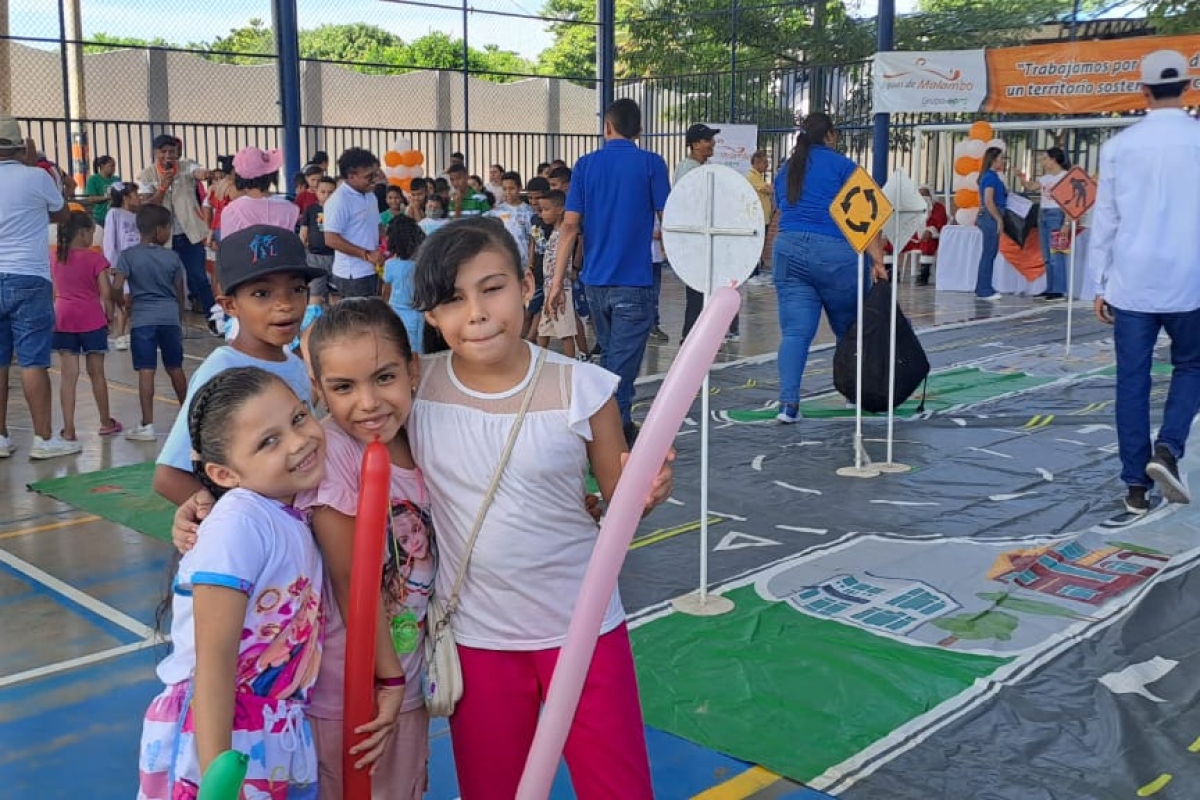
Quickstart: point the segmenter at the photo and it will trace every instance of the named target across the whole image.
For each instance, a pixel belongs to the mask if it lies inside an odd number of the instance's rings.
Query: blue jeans
[[[1039,236],[1041,248],[1046,270],[1046,293],[1064,294],[1068,291],[1067,270],[1067,255],[1063,253],[1052,253],[1051,248],[1051,235],[1062,228],[1065,217],[1064,212],[1060,209],[1049,209],[1043,208],[1039,216]]]
[[[1182,458],[1193,420],[1200,408],[1200,309],[1177,313],[1147,313],[1114,309],[1114,336],[1117,366],[1116,417],[1119,448],[1122,467],[1121,480],[1128,485],[1150,487],[1152,483],[1145,470],[1152,454],[1150,412],[1151,371],[1154,347],[1160,330],[1165,329],[1171,340],[1171,361],[1174,368],[1157,442],[1167,447],[1176,458]]]
[[[655,318],[654,287],[600,286],[586,285],[586,292],[601,353],[602,366],[620,377],[616,398],[624,426],[632,424],[631,410],[634,397],[634,383],[639,373],[647,342]]]
[[[777,292],[779,321],[782,336],[778,354],[778,367],[780,379],[780,403],[798,405],[801,385],[810,346],[818,328],[822,310],[826,313],[835,336],[840,340],[857,318],[858,255],[843,238],[811,233],[786,232],[778,234],[774,246],[774,279]],[[864,265],[864,287],[868,285]]]
[[[985,208],[981,208],[977,220],[977,224],[983,235],[983,244],[977,276],[975,293],[977,297],[988,297],[996,293],[993,284],[994,263],[999,251],[999,242],[1000,230],[994,218],[989,214]]]
[[[654,298],[654,316],[653,327],[660,327],[660,302],[662,277],[664,262],[654,262],[652,265]]]
[[[206,256],[204,243],[192,243],[184,233],[173,236],[172,247],[183,263],[186,276],[188,293],[200,306],[204,314],[208,314],[215,301],[213,293],[206,269]]]
[[[55,324],[54,291],[50,280],[35,276],[0,273],[0,367],[9,368],[15,351],[18,364],[22,369],[50,367]]]

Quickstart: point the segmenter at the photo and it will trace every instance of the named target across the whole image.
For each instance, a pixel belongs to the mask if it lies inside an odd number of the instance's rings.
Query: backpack
[[[862,411],[872,413],[882,413],[888,410],[888,364],[890,330],[889,326],[892,297],[892,285],[881,280],[874,285],[864,303],[863,334]],[[896,360],[894,401],[896,408],[907,400],[928,376],[930,367],[927,357],[909,321],[897,306]],[[834,386],[850,402],[856,402],[857,321],[837,344],[833,362]],[[924,410],[924,399],[918,411]]]

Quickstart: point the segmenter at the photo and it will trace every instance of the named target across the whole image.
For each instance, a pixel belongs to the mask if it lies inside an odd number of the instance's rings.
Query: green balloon
[[[238,800],[246,776],[249,760],[247,755],[232,750],[223,752],[211,762],[202,779],[197,800]]]

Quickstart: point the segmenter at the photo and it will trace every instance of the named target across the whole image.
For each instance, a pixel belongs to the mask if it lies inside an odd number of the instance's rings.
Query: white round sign
[[[703,292],[723,286],[739,286],[749,277],[761,257],[765,234],[762,205],[755,190],[746,178],[728,167],[710,164],[694,169],[682,178],[669,195],[662,217],[662,241],[672,269],[692,289]]]

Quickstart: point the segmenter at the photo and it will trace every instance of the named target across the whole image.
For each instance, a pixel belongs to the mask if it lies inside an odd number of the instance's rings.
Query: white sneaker
[[[115,349],[119,351],[128,351],[130,344],[130,339],[129,335],[123,335],[116,338]]]
[[[8,436],[0,436],[0,458],[7,458],[11,456],[16,449],[16,445],[12,443]]]
[[[125,439],[133,441],[153,442],[157,440],[155,428],[153,424],[142,424],[135,427],[130,430],[125,434]]]
[[[56,435],[47,440],[35,435],[33,444],[30,454],[30,459],[41,460],[76,454],[82,451],[82,445],[77,441],[67,441]]]
[[[998,301],[1002,299],[1003,295],[997,292],[992,294],[988,296],[976,298],[982,301]]]

